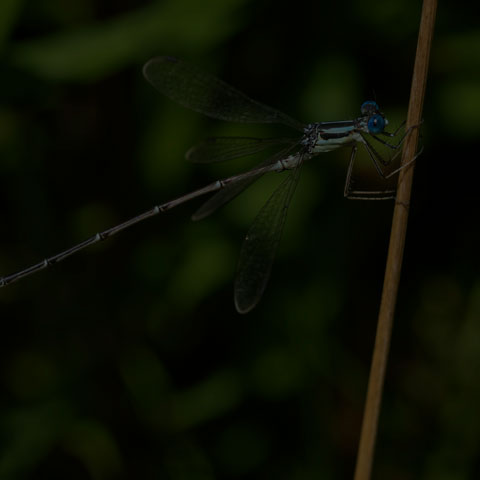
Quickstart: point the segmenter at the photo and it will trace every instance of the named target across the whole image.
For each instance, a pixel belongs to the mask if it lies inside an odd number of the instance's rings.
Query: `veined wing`
[[[197,163],[213,163],[235,159],[254,154],[276,146],[294,145],[298,143],[298,139],[290,138],[272,138],[266,139],[250,137],[213,137],[205,140],[194,146],[187,151],[186,156],[187,160]]]
[[[280,160],[287,157],[290,152],[298,145],[298,140],[295,144],[291,145],[269,158],[265,160],[255,168],[247,178],[243,178],[237,181],[233,181],[208,199],[194,214],[191,219],[195,221],[203,219],[234,198],[265,174],[264,167],[271,165]]]
[[[163,56],[151,59],[145,64],[143,71],[145,78],[159,91],[171,99],[186,107],[210,117],[222,120],[243,123],[278,123],[286,125],[303,132],[304,125],[283,113],[254,100],[217,78],[200,70],[189,64],[175,58]]]
[[[269,279],[273,262],[283,229],[289,204],[298,182],[301,164],[288,175],[288,176],[275,191],[257,215],[242,245],[234,289],[234,297],[236,309],[240,313],[247,313],[257,305],[265,289]]]

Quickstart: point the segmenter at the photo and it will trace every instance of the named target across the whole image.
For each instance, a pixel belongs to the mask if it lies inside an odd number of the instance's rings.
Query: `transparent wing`
[[[273,164],[279,160],[286,157],[298,144],[298,143],[291,145],[264,161],[252,171],[252,175],[246,178],[242,178],[237,181],[233,181],[208,199],[192,216],[192,220],[196,221],[204,218],[211,214],[216,210],[234,198],[265,174],[262,168]]]
[[[186,156],[187,160],[197,163],[215,163],[239,158],[257,153],[276,146],[287,145],[293,145],[297,143],[299,139],[287,138],[277,138],[265,139],[250,137],[216,137],[209,138],[194,146],[187,151]]]
[[[269,279],[273,262],[285,221],[289,204],[298,182],[300,169],[299,164],[280,185],[261,209],[250,228],[242,246],[234,288],[234,297],[236,309],[240,313],[247,313],[257,305],[265,289]]]
[[[171,99],[186,107],[210,117],[222,120],[243,123],[280,123],[301,131],[304,129],[304,125],[283,113],[254,100],[217,78],[202,71],[187,63],[172,57],[157,57],[148,61],[143,68],[144,77],[159,91]]]

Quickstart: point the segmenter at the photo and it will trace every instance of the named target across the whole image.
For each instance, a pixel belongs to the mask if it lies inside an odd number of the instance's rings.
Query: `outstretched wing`
[[[276,123],[283,124],[298,130],[303,131],[304,125],[283,113],[254,100],[217,78],[202,71],[187,63],[172,57],[163,56],[151,59],[145,64],[143,71],[145,78],[160,92],[183,106],[213,118],[227,121],[243,123]]]
[[[298,182],[301,162],[278,187],[257,215],[246,236],[242,246],[234,288],[234,297],[236,309],[240,313],[246,313],[255,307],[261,298],[268,282],[275,255],[284,226],[289,204]]]

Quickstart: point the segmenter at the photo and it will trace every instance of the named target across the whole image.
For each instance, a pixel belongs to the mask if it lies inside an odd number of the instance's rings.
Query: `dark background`
[[[182,206],[0,291],[0,479],[352,479],[380,298],[393,204],[389,202],[353,202],[343,199],[343,184],[349,152],[342,150],[321,156],[306,165],[291,209],[269,286],[257,310],[242,317],[233,308],[232,286],[240,244],[253,218],[279,180],[277,174],[263,180],[215,215],[197,223],[188,218],[202,202]],[[209,0],[134,1],[130,0],[2,0],[0,4],[0,274],[9,274],[164,201],[249,167],[255,160],[244,159],[225,164],[198,166],[183,161],[185,150],[208,135],[285,135],[283,128],[232,125],[209,120],[163,99],[141,76],[141,67],[150,57],[165,54],[183,58],[220,77],[253,97],[306,122],[355,118],[363,100],[375,97],[394,126],[406,115],[421,2],[366,0],[362,2]],[[377,479],[480,479],[480,309],[477,142],[480,131],[480,50],[479,9],[474,2],[440,2],[424,109],[423,154],[417,162],[408,235],[373,476]],[[357,170],[358,180],[368,184],[377,178],[367,162]]]

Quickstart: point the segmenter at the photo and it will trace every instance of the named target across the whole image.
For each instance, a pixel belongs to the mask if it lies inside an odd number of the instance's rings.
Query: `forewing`
[[[283,113],[254,100],[217,78],[200,70],[189,64],[175,58],[163,56],[151,59],[144,66],[143,71],[145,78],[159,91],[171,99],[186,107],[210,117],[227,121],[243,123],[280,123],[301,131],[304,129],[304,125]]]

